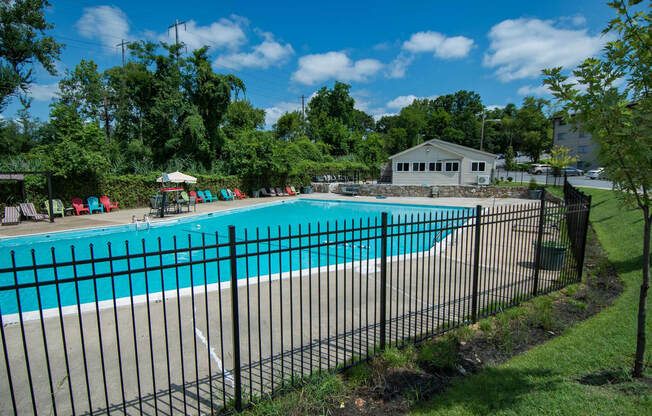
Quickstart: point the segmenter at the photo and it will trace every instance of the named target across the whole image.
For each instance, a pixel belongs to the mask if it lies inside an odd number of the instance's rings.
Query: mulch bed
[[[335,415],[400,415],[408,413],[415,403],[421,400],[425,400],[446,390],[453,380],[479,371],[486,366],[500,364],[517,355],[562,333],[564,329],[590,317],[609,305],[623,290],[622,283],[611,264],[606,260],[606,255],[591,228],[587,246],[584,282],[572,293],[563,290],[552,295],[553,300],[552,307],[553,327],[545,329],[533,322],[518,322],[518,335],[510,347],[506,349],[481,330],[477,324],[470,326],[475,331],[470,340],[458,343],[458,368],[439,371],[416,365],[411,368],[388,369],[383,367],[382,359],[376,359],[367,364],[371,367],[372,377],[371,381],[352,390],[345,401],[332,407],[329,413]],[[613,383],[618,381],[609,374],[587,376],[584,380],[577,380],[586,384],[599,383]]]

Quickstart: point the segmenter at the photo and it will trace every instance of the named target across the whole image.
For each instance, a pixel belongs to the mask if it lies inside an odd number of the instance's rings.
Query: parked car
[[[529,173],[531,174],[538,175],[545,174],[549,172],[550,172],[551,168],[549,165],[543,164],[532,164]]]
[[[596,168],[598,169],[591,170],[586,173],[586,177],[587,177],[593,180],[598,179],[603,179],[605,175],[605,171],[604,168]]]
[[[584,171],[580,169],[572,167],[568,167],[563,169],[562,168],[561,174],[567,176],[580,176],[584,175]]]

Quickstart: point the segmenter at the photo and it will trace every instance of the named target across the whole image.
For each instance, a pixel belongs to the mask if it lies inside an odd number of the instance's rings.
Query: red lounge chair
[[[289,186],[286,186],[285,189],[286,193],[291,196],[296,196],[296,193],[291,190]]]
[[[205,203],[204,198],[198,195],[196,191],[190,191],[189,195],[192,196],[194,196],[196,198],[196,202],[199,203]]]
[[[235,188],[234,190],[235,194],[238,199],[242,199],[247,198],[246,194],[240,192],[238,188]]]
[[[104,206],[104,211],[106,212],[110,212],[112,208],[113,209],[118,210],[118,204],[114,202],[110,202],[112,201],[107,197],[109,196],[101,196],[99,200],[102,205]]]
[[[82,199],[78,198],[73,198],[72,201],[71,201],[76,213],[76,215],[80,215],[85,212],[90,214],[90,211],[88,207],[83,201]]]

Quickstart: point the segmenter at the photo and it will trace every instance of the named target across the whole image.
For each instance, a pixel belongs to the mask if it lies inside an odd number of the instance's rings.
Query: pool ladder
[[[142,221],[135,216],[135,214],[132,218],[132,223],[134,223],[136,227],[136,231],[143,230],[148,230],[150,227],[150,219],[148,215],[144,213]]]

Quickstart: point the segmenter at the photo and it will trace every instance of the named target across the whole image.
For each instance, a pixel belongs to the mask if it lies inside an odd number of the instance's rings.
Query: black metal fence
[[[389,346],[404,346],[488,316],[528,299],[580,280],[590,200],[567,184],[565,202],[542,199],[528,204],[464,210],[425,216],[369,218],[362,220],[249,231],[239,234],[230,226],[227,236],[201,234],[201,245],[174,240],[173,249],[163,249],[159,238],[156,246],[109,248],[106,256],[95,256],[91,245],[88,258],[78,258],[74,247],[65,259],[52,248],[49,261],[37,261],[34,252],[26,265],[17,264],[14,252],[8,253],[13,267],[0,269],[0,304],[12,310],[0,311],[0,333],[3,359],[0,368],[0,414],[214,414],[238,410],[259,399],[279,393],[310,374],[343,369],[370,358]]]

